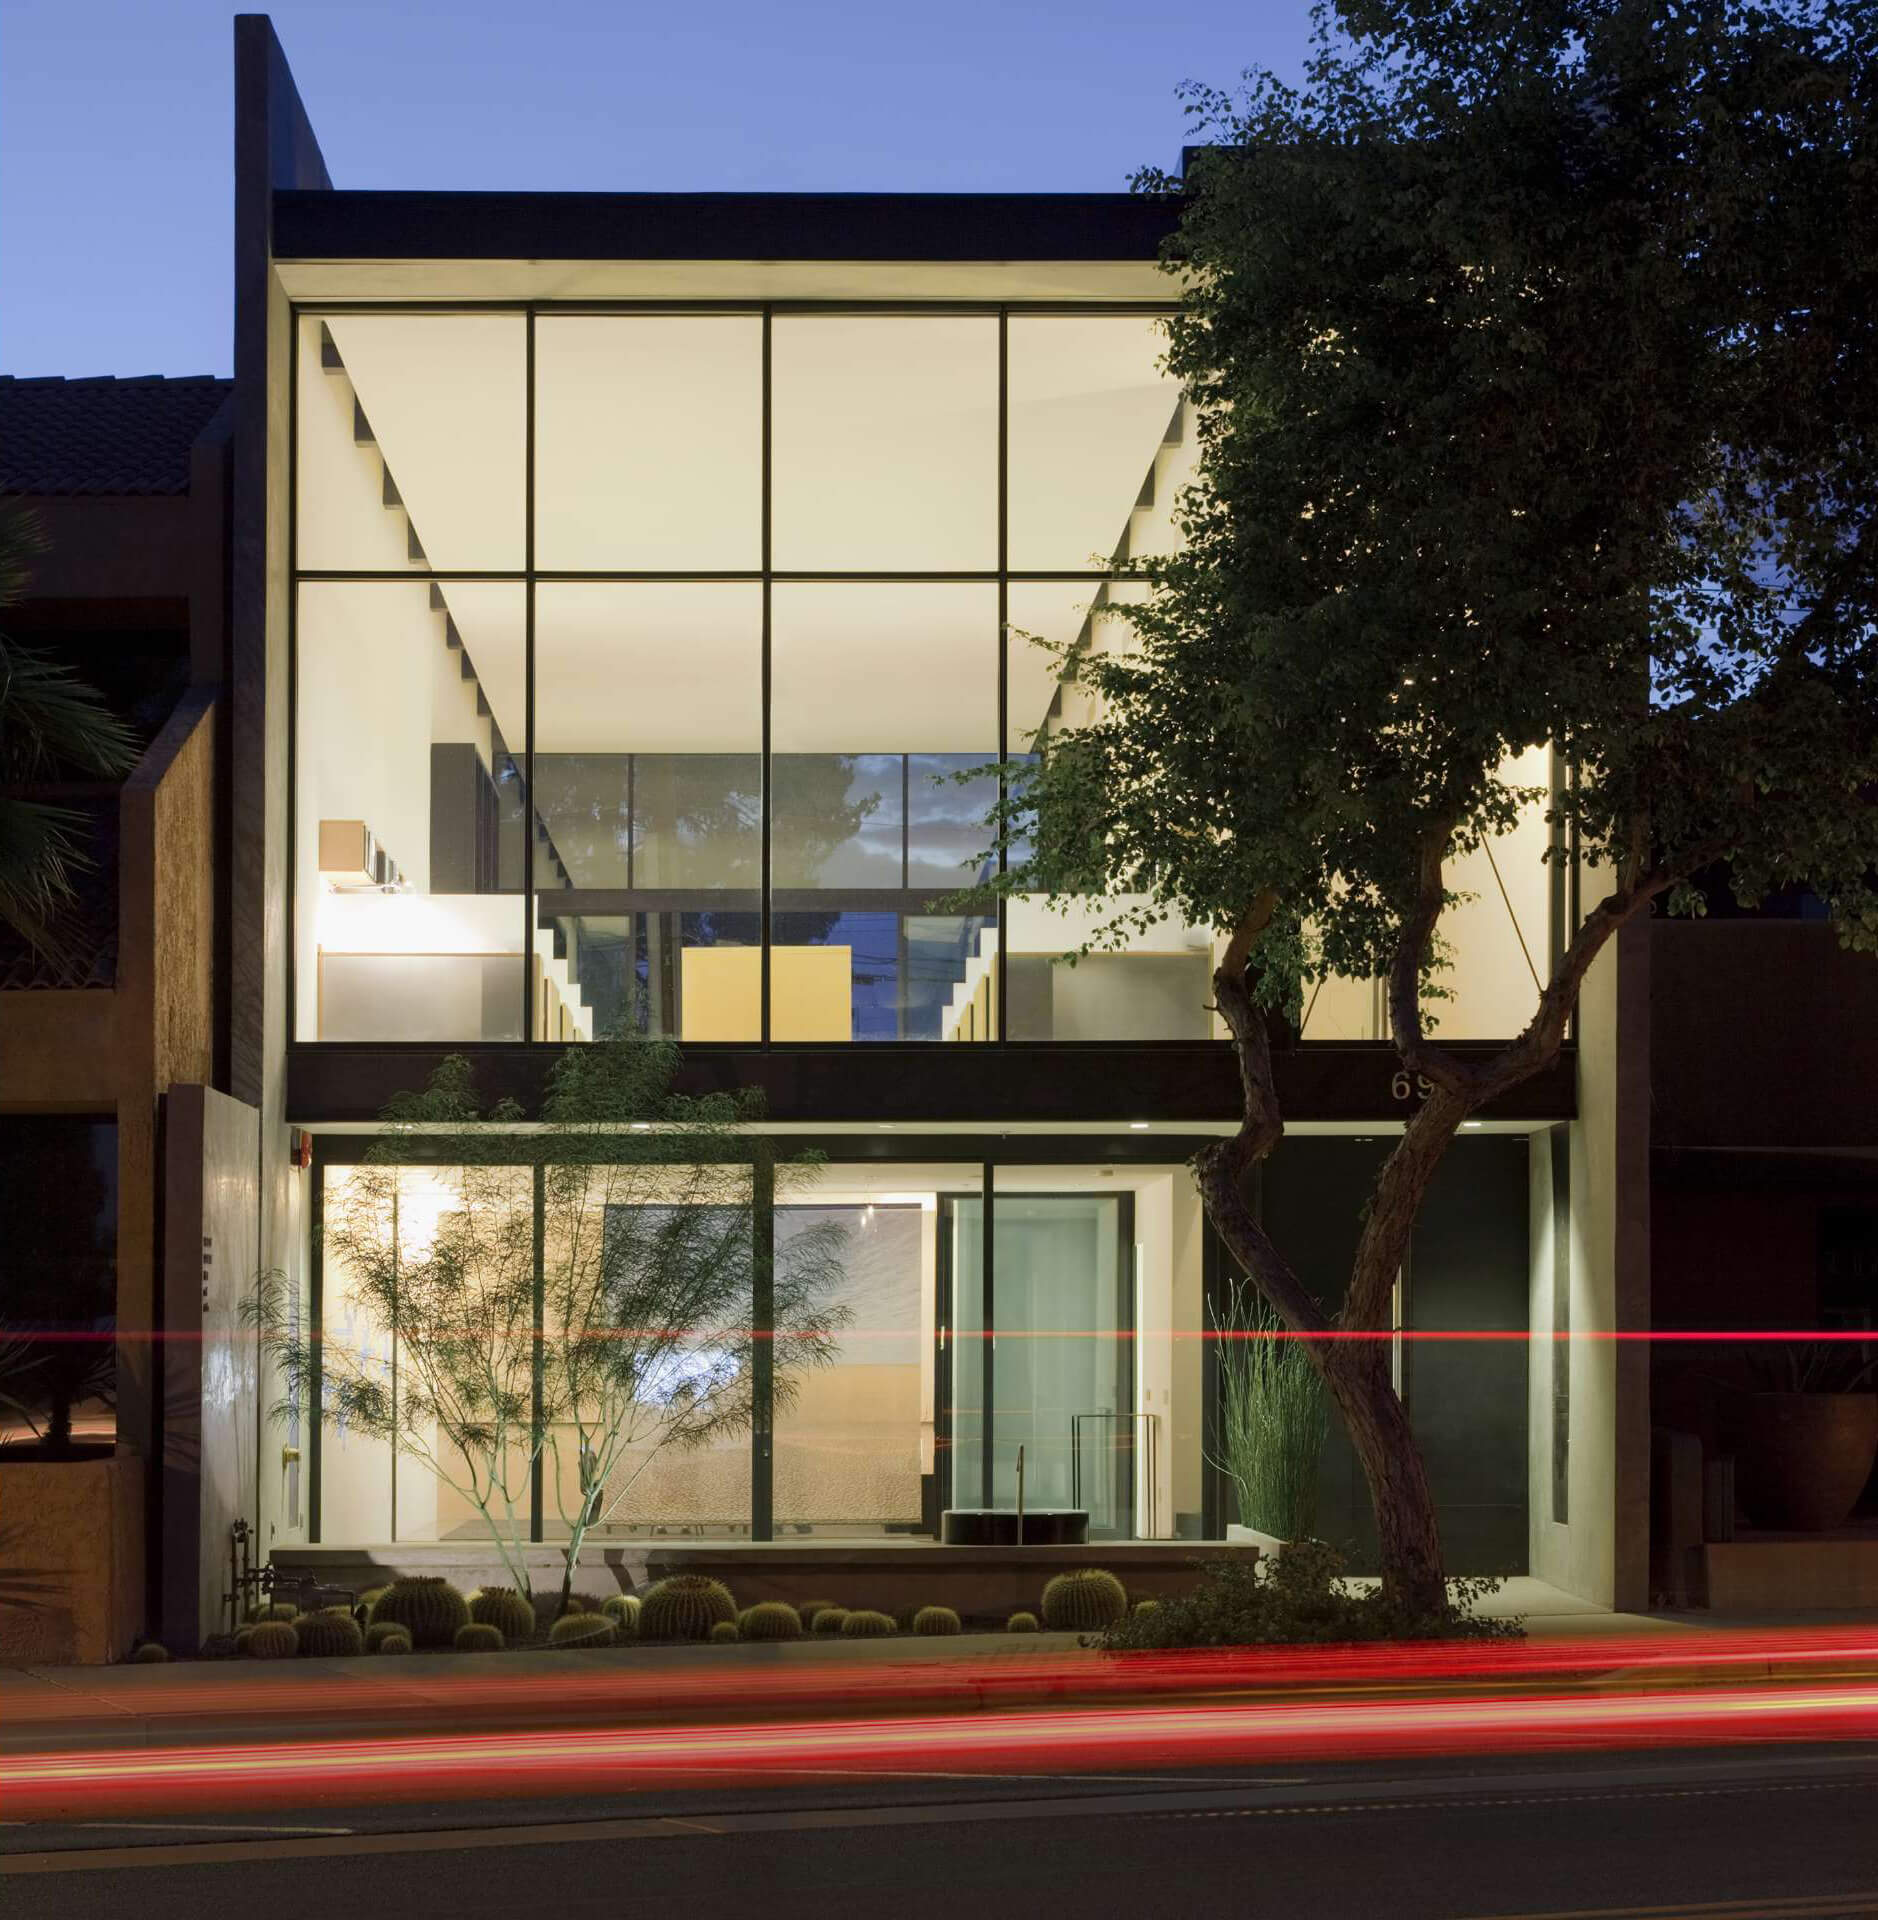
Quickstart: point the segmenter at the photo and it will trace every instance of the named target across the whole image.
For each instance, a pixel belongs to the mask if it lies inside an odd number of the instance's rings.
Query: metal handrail
[[[1072,1487],[1072,1506],[1083,1508],[1080,1442],[1080,1424],[1086,1420],[1131,1423],[1139,1432],[1145,1422],[1145,1445],[1141,1450],[1146,1463],[1144,1525],[1137,1527],[1137,1537],[1152,1538],[1155,1519],[1155,1454],[1157,1413],[1143,1411],[1128,1413],[1097,1411],[1070,1415]]]

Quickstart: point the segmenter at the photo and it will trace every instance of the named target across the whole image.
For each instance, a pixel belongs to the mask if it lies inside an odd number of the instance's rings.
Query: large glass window
[[[771,1036],[780,1040],[991,1038],[995,947],[991,917],[934,910],[985,874],[983,820],[996,796],[993,781],[961,778],[994,760],[997,731],[997,590],[990,583],[780,583],[773,589]]]
[[[832,1226],[842,1234],[842,1308],[848,1310],[831,1365],[801,1372],[777,1406],[773,1451],[774,1523],[778,1536],[803,1533],[864,1538],[924,1531],[930,1527],[929,1487],[934,1470],[934,1338],[941,1192],[976,1190],[982,1177],[975,1166],[856,1166],[827,1167],[804,1199],[778,1205],[776,1224],[778,1258],[796,1237]]]
[[[300,568],[356,572],[513,571],[525,565],[524,511],[527,449],[526,322],[522,314],[344,314],[302,317],[298,332],[296,552]]]
[[[525,814],[520,766],[526,699],[524,588],[487,582],[305,581],[298,587],[298,694],[296,752],[296,1031],[300,1038],[359,1041],[513,1041],[523,1038],[525,957],[521,912]],[[540,1005],[566,999],[565,967],[538,951]]]
[[[994,316],[796,315],[775,318],[772,350],[773,560],[782,570],[811,572],[922,571],[992,571],[998,567],[998,321]]]
[[[946,898],[986,878],[993,784],[971,770],[1093,716],[1088,690],[1058,680],[1062,655],[1131,645],[1118,605],[1151,587],[1113,568],[1174,549],[1198,448],[1153,316],[1115,311],[832,312],[780,305],[765,311],[305,311],[296,317],[295,1035],[302,1039],[447,1042],[584,1040],[624,1024],[698,1043],[1204,1041],[1221,1033],[1210,1007],[1215,935],[1166,918],[1101,952],[1078,951],[1123,902],[1011,900],[998,912],[959,912]],[[1545,978],[1557,908],[1537,801],[1513,831],[1456,863],[1440,1034],[1483,1039],[1523,1026]],[[1314,989],[1305,1037],[1377,1039],[1385,1029],[1373,983],[1330,980]],[[1507,775],[1543,787],[1543,751]]]
[[[537,588],[535,774],[540,829],[535,859],[536,922],[569,982],[569,1031],[547,1037],[588,1038],[624,1027],[694,1041],[754,1042],[761,1038],[762,589],[756,583],[545,583]]]
[[[546,571],[690,572],[756,571],[761,566],[762,321],[757,314],[542,316],[536,329],[536,563]]]

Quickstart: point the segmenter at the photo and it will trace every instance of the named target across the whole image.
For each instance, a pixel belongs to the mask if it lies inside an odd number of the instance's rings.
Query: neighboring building
[[[946,1506],[1009,1505],[1021,1445],[1031,1506],[1083,1504],[1109,1554],[1221,1536],[1233,1512],[1206,1445],[1213,1390],[1204,1334],[1229,1282],[1183,1162],[1234,1123],[1235,1070],[1208,1003],[1213,940],[1178,925],[1067,967],[1081,924],[1025,900],[977,917],[942,904],[979,875],[987,787],[956,778],[1076,717],[1029,636],[1107,646],[1111,557],[1165,550],[1194,448],[1177,392],[1155,367],[1166,205],[1119,195],[507,195],[335,191],[268,21],[237,20],[236,347],[226,645],[218,656],[227,781],[213,1042],[165,1101],[164,1326],[175,1335],[164,1437],[118,1442],[169,1467],[152,1532],[150,1621],[180,1643],[219,1619],[230,1522],[247,1518],[265,1552],[307,1565],[474,1565],[473,1518],[382,1444],[268,1424],[236,1300],[257,1269],[277,1269],[326,1341],[371,1341],[315,1232],[386,1102],[454,1051],[528,1105],[557,1055],[626,1017],[683,1042],[689,1084],[762,1086],[776,1131],[828,1155],[816,1203],[850,1225],[857,1336],[755,1439],[658,1461],[597,1547],[614,1556],[722,1555],[929,1534]],[[1650,1294],[1649,928],[1635,928],[1592,971],[1572,1047],[1457,1140],[1417,1233],[1398,1299],[1404,1329],[1500,1329],[1505,1343],[1401,1343],[1399,1364],[1456,1571],[1530,1572],[1603,1605],[1642,1605],[1649,1585],[1649,1362],[1640,1347],[1594,1336],[1647,1329]],[[1364,1185],[1410,1101],[1369,984],[1330,981],[1277,1061],[1289,1135],[1261,1177],[1265,1218],[1327,1300],[1342,1288]],[[1464,1052],[1519,1030],[1579,905],[1536,808],[1466,873],[1443,1034]],[[1342,1437],[1332,1437],[1319,1528],[1365,1552],[1367,1504]],[[536,1491],[535,1538],[553,1546],[552,1487]]]
[[[0,1651],[40,1648],[93,1659],[123,1648],[147,1620],[145,1529],[159,1492],[145,1470],[160,1446],[161,1392],[152,1370],[161,1297],[162,1111],[171,1086],[212,1080],[217,1056],[217,874],[225,865],[226,832],[218,820],[217,687],[224,683],[231,381],[215,379],[0,379],[0,499],[32,512],[46,540],[23,602],[1,615],[8,638],[57,657],[99,690],[144,749],[126,781],[41,788],[36,795],[84,815],[90,865],[79,874],[57,961],[0,933],[0,1317],[13,1324],[57,1325],[66,1343],[11,1356],[30,1364],[5,1384],[40,1426],[70,1418],[72,1462],[9,1466],[3,1532],[9,1565],[78,1575],[62,1583],[69,1599],[29,1617],[0,1611]],[[25,1415],[7,1406],[10,1451],[26,1436]]]

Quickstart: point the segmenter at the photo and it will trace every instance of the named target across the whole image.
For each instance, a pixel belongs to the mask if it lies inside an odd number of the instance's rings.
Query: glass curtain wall
[[[595,1541],[641,1537],[874,1539],[935,1533],[943,1505],[1015,1507],[1018,1448],[1023,1448],[1027,1507],[1083,1507],[1097,1538],[1166,1537],[1198,1525],[1203,1222],[1191,1178],[1180,1164],[997,1166],[991,1173],[992,1235],[987,1243],[983,1162],[836,1161],[804,1173],[778,1167],[768,1208],[744,1168],[723,1168],[701,1183],[655,1167],[596,1168],[585,1181],[552,1188],[526,1167],[320,1167],[320,1258],[314,1310],[327,1361],[327,1403],[342,1373],[382,1386],[398,1413],[396,1434],[325,1427],[317,1445],[319,1534],[328,1543],[483,1539],[487,1529],[464,1489],[474,1477],[423,1413],[439,1370],[467,1367],[510,1399],[532,1393],[537,1325],[548,1431],[537,1476],[519,1441],[502,1458],[500,1478],[525,1530],[548,1542],[564,1538],[597,1455],[583,1461],[564,1356],[597,1340],[636,1342],[657,1321],[633,1292],[644,1254],[669,1230],[682,1237],[685,1272],[701,1259],[719,1280],[694,1291],[683,1338],[633,1349],[642,1384],[607,1453]],[[773,1402],[761,1385],[756,1280],[767,1223],[779,1297],[813,1272],[818,1309],[834,1313],[828,1364],[795,1366],[776,1327]],[[386,1288],[432,1291],[489,1338],[419,1354],[389,1336]],[[742,1378],[756,1421],[732,1420],[700,1445],[658,1444],[666,1414],[688,1397],[737,1392]],[[618,1323],[579,1310],[605,1272]],[[583,1389],[581,1421],[591,1442],[601,1403]]]
[[[1142,313],[919,310],[847,313],[776,308],[745,311],[302,311],[295,320],[295,1036],[301,1040],[584,1041],[625,1025],[698,1043],[1204,1038],[1205,937],[1146,943],[1127,965],[1058,966],[1081,932],[1019,901],[1003,916],[956,897],[986,879],[995,779],[977,772],[1051,723],[1055,674],[1025,636],[1077,640],[1114,564],[1167,543],[1170,503],[1190,460],[1156,322]]]

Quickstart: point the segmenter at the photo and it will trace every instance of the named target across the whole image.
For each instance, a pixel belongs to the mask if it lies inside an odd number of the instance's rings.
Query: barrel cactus
[[[362,1629],[369,1626],[374,1606],[387,1590],[386,1586],[379,1586],[360,1593],[352,1610],[353,1616]]]
[[[258,1660],[295,1658],[299,1648],[299,1636],[294,1626],[287,1621],[269,1620],[255,1624],[248,1637],[247,1655]]]
[[[707,1638],[710,1643],[725,1644],[736,1643],[740,1637],[738,1626],[735,1622],[716,1621],[712,1624]]]
[[[1136,1600],[1131,1611],[1137,1615],[1149,1613],[1158,1610],[1160,1603],[1157,1598],[1150,1596]]]
[[[354,1657],[364,1651],[364,1636],[348,1611],[323,1611],[302,1615],[293,1624],[299,1640],[299,1652],[302,1657]]]
[[[234,1636],[234,1651],[237,1657],[245,1656],[254,1630],[254,1624],[245,1624],[238,1628]]]
[[[469,1622],[469,1611],[462,1593],[440,1577],[418,1577],[394,1581],[372,1608],[372,1623],[388,1622],[404,1627],[417,1647],[450,1647],[457,1629]]]
[[[841,1624],[839,1631],[844,1638],[888,1637],[896,1632],[895,1622],[890,1615],[876,1610],[861,1609],[848,1612]]]
[[[956,1611],[946,1606],[930,1605],[919,1609],[912,1620],[912,1632],[919,1636],[941,1636],[956,1635],[962,1631],[962,1623]]]
[[[1045,1586],[1042,1599],[1043,1626],[1053,1631],[1096,1631],[1120,1619],[1129,1611],[1126,1593],[1121,1583],[1110,1573],[1097,1569],[1080,1569],[1055,1576]]]
[[[617,1639],[624,1640],[637,1638],[640,1632],[641,1600],[637,1594],[617,1593],[608,1597],[601,1606],[601,1613],[612,1623]]]
[[[472,1621],[457,1630],[453,1640],[455,1651],[462,1653],[502,1652],[506,1643],[502,1628],[489,1622]]]
[[[1014,1633],[1036,1633],[1039,1629],[1039,1623],[1035,1614],[1026,1610],[1019,1610],[1011,1615],[1007,1623],[1007,1631]]]
[[[469,1618],[472,1624],[489,1626],[498,1631],[504,1644],[532,1640],[536,1629],[535,1609],[531,1600],[513,1588],[501,1586],[484,1587],[468,1599]],[[455,1642],[461,1648],[460,1629]]]
[[[614,1637],[612,1624],[601,1614],[569,1613],[556,1620],[548,1632],[551,1646],[564,1649],[601,1647],[611,1644]]]
[[[161,1664],[169,1662],[170,1656],[166,1647],[155,1641],[145,1641],[136,1647],[130,1657],[134,1664]]]
[[[780,1601],[765,1601],[746,1609],[740,1620],[740,1636],[747,1641],[792,1641],[802,1637],[802,1621],[794,1608]]]
[[[680,1574],[658,1582],[646,1593],[641,1607],[639,1624],[642,1637],[657,1640],[705,1640],[716,1623],[736,1623],[736,1605],[727,1587],[704,1575]]]
[[[290,1622],[298,1616],[299,1608],[293,1603],[285,1600],[260,1602],[249,1608],[247,1619],[249,1624],[258,1624],[269,1621],[279,1621]]]
[[[379,1621],[366,1628],[366,1646],[368,1652],[377,1655],[401,1655],[413,1652],[413,1642],[410,1634],[403,1626],[387,1621]]]
[[[833,1610],[840,1611],[835,1602],[824,1599],[805,1601],[797,1610],[804,1628],[812,1631],[815,1618],[822,1611]]]
[[[816,1610],[810,1630],[815,1637],[828,1637],[839,1634],[848,1616],[847,1610],[837,1606],[822,1606]]]

